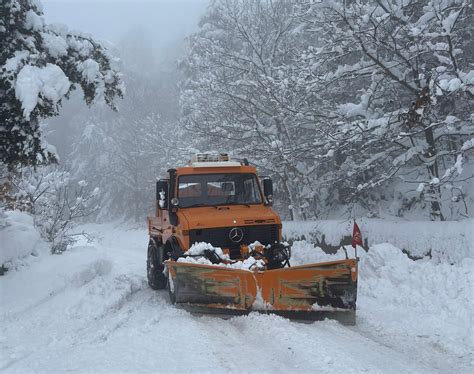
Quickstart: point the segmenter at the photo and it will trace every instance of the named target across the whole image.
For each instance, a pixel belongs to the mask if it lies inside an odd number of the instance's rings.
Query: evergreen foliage
[[[85,101],[89,104],[102,101],[114,109],[114,97],[122,97],[123,89],[121,79],[116,67],[117,63],[104,45],[88,35],[70,31],[63,25],[49,25],[44,21],[41,3],[35,0],[4,0],[0,7],[0,161],[11,170],[16,166],[46,164],[56,159],[54,149],[43,142],[40,120],[57,115],[63,99],[68,98],[70,93],[79,86],[83,90]]]

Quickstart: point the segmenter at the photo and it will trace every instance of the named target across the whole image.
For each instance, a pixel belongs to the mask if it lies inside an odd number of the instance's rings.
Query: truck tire
[[[163,245],[156,245],[154,240],[150,240],[148,245],[147,266],[147,278],[149,286],[154,290],[166,288],[167,284],[167,277],[163,274],[164,266],[163,262],[164,258],[164,249]]]

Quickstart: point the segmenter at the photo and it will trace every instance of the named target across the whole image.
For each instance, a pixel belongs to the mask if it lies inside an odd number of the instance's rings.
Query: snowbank
[[[426,259],[416,261],[412,260],[398,248],[388,243],[372,245],[367,253],[361,247],[357,254],[360,256],[358,294],[358,324],[368,331],[381,331],[395,339],[409,336],[421,344],[430,344],[459,357],[466,357],[474,353],[474,300],[472,293],[474,286],[474,267],[473,250],[455,264]],[[331,255],[305,241],[297,241],[293,244],[291,265],[299,265],[312,262],[340,260],[346,257],[342,249]],[[353,248],[346,248],[349,256],[353,255]],[[456,243],[456,237],[452,236],[451,240]]]
[[[291,249],[292,253],[291,252],[290,264],[293,266],[297,266],[312,263],[323,262],[327,262],[339,260],[345,258],[345,254],[342,250],[332,254],[325,253],[322,249],[305,240],[299,240],[294,242]],[[352,248],[347,249],[348,257],[354,257],[354,252]],[[361,247],[359,251],[364,251]]]
[[[472,292],[474,288],[474,260],[468,257],[453,266],[447,263],[436,263],[430,260],[412,261],[397,248],[389,244],[379,244],[372,247],[368,252],[361,255],[360,270],[359,302],[362,322],[380,329],[381,318],[385,316],[384,329],[387,334],[407,334],[453,353],[459,357],[474,353],[474,301]]]
[[[17,211],[0,212],[4,216],[1,221],[0,230],[0,266],[4,265],[7,268],[15,267],[23,263],[28,256],[37,256],[42,252],[47,251],[47,245],[40,237],[39,233],[33,225],[33,217],[26,213]]]
[[[467,257],[474,258],[474,220],[470,219],[461,221],[433,222],[427,221],[389,221],[378,219],[363,219],[357,219],[364,240],[367,239],[369,247],[378,243],[389,243],[408,252],[411,256],[421,257],[429,255],[439,263],[443,262],[458,263]],[[324,242],[331,245],[338,246],[344,236],[351,236],[353,222],[349,220],[327,220],[323,221],[291,222],[283,222],[283,234],[287,240],[294,239],[304,239],[316,243],[320,243],[324,237]]]

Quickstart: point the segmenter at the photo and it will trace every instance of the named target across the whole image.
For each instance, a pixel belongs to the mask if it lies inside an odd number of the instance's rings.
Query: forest
[[[156,56],[151,35],[130,31],[116,44],[94,39],[91,35],[67,30],[67,26],[50,23],[39,1],[19,0],[2,4],[1,33],[0,110],[2,205],[33,212],[46,236],[53,241],[64,222],[89,220],[101,222],[113,219],[140,222],[154,209],[154,183],[168,168],[183,165],[197,152],[228,152],[232,157],[248,159],[262,174],[271,176],[275,183],[275,208],[287,220],[369,217],[432,220],[456,220],[471,217],[474,199],[473,42],[472,3],[462,0],[408,1],[354,1],[214,0],[205,5],[194,31],[186,34],[162,56]]]

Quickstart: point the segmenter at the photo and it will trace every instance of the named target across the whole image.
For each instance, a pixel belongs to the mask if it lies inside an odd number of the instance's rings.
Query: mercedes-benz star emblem
[[[242,230],[239,228],[234,228],[230,230],[229,234],[229,238],[232,242],[237,243],[238,243],[241,241],[242,241],[244,235]]]

